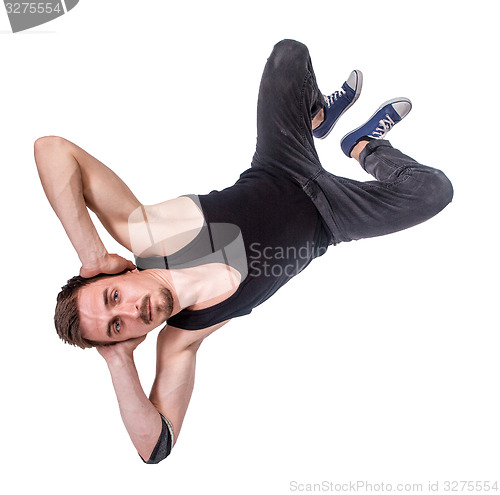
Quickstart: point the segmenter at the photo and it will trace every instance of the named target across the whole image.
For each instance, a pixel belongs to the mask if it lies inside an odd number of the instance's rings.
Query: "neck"
[[[172,315],[176,314],[182,310],[197,303],[200,299],[200,295],[202,290],[201,277],[197,274],[196,270],[190,269],[169,270],[163,269],[156,269],[148,270],[150,274],[159,280],[165,288],[171,291],[173,299],[173,308]]]

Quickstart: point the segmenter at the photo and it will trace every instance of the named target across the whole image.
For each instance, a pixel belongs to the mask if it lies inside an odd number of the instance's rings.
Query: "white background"
[[[12,34],[4,9],[0,9],[1,68],[0,143],[2,230],[1,474],[2,493],[37,493],[45,487],[52,494],[83,493],[270,494],[290,494],[290,483],[366,481],[373,483],[427,483],[432,480],[500,480],[498,274],[498,61],[496,1],[272,1],[183,1],[82,0],[69,14],[25,33]],[[320,86],[325,93],[336,90],[354,67],[366,75],[361,98],[318,149],[325,169],[363,181],[370,178],[339,151],[338,139],[369,116],[382,101],[403,95],[413,99],[412,114],[389,135],[393,144],[421,162],[444,170],[455,185],[455,201],[431,221],[395,235],[338,245],[249,316],[235,320],[208,339],[200,348],[195,389],[179,441],[170,457],[156,467],[142,464],[123,427],[105,362],[95,350],[82,351],[59,342],[52,321],[56,294],[65,281],[79,270],[78,259],[42,192],[33,158],[33,140],[54,133],[76,142],[116,171],[147,205],[186,193],[205,193],[231,185],[250,163],[255,143],[256,100],[262,69],[275,42],[291,37],[308,44]],[[136,350],[136,361],[144,388],[149,391],[154,376],[155,332]],[[127,254],[102,232],[108,250]]]

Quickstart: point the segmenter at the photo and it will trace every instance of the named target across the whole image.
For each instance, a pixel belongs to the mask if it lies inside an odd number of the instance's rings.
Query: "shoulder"
[[[230,321],[229,319],[206,328],[198,330],[187,330],[168,325],[164,327],[158,335],[157,346],[157,353],[159,362],[164,358],[188,350],[197,350],[204,339]]]

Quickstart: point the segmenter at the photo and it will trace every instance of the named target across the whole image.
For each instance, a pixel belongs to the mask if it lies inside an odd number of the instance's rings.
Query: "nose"
[[[141,313],[140,306],[139,302],[131,302],[127,303],[123,303],[117,307],[117,315],[122,317],[126,317],[130,318],[135,319],[139,318]]]

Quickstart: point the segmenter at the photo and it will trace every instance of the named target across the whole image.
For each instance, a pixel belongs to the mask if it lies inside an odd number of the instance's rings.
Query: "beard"
[[[173,297],[170,290],[166,288],[160,288],[160,299],[161,297],[160,309],[165,315],[165,321],[171,316],[173,309]]]

